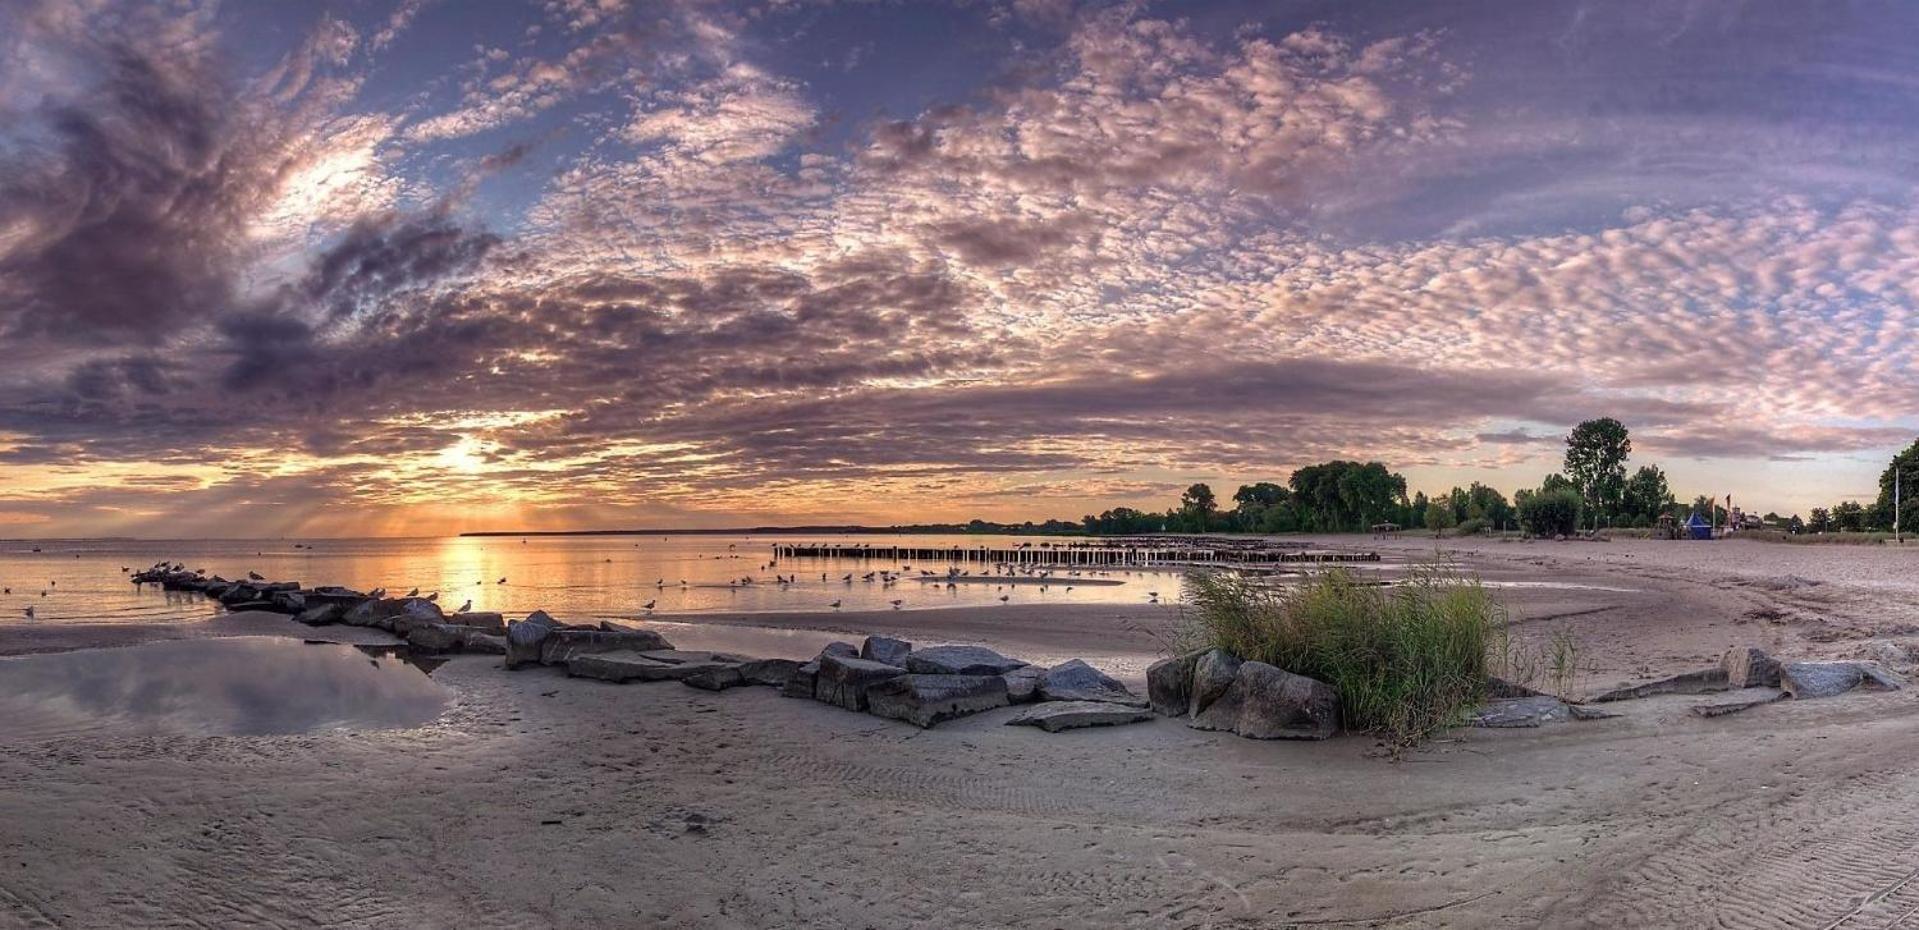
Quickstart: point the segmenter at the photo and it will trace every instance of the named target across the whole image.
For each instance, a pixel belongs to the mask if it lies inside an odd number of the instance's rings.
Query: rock
[[[1536,696],[1493,699],[1477,709],[1468,720],[1471,726],[1487,728],[1526,728],[1537,727],[1547,723],[1566,722],[1573,718],[1569,705],[1554,697],[1540,695]]]
[[[266,612],[271,612],[274,608],[271,602],[263,600],[254,600],[250,601],[241,601],[225,604],[231,612],[261,611]]]
[[[742,663],[739,668],[742,677],[747,683],[783,688],[802,663],[795,660],[783,659],[760,659]],[[810,697],[811,686],[807,690]]]
[[[695,664],[695,670],[681,678],[682,683],[692,687],[713,691],[719,691],[746,684],[738,664],[711,662]]]
[[[275,611],[283,613],[296,615],[304,611],[306,606],[305,596],[296,591],[277,591],[271,593],[268,599],[274,606]]]
[[[1205,710],[1227,690],[1235,679],[1243,660],[1217,648],[1203,653],[1196,659],[1188,715],[1196,717]]]
[[[821,664],[820,660],[816,660],[798,665],[789,676],[782,688],[782,695],[791,698],[814,698],[816,690],[817,677]]]
[[[1487,676],[1487,698],[1495,700],[1499,699],[1546,696],[1543,693],[1529,687],[1511,682],[1496,676]]]
[[[477,629],[496,635],[503,635],[506,627],[503,615],[497,612],[468,612],[449,615],[444,622]]]
[[[1722,668],[1726,675],[1729,688],[1736,689],[1760,687],[1775,688],[1780,684],[1781,664],[1757,647],[1737,647],[1728,651],[1722,659]]]
[[[1722,667],[1689,672],[1645,684],[1616,689],[1592,698],[1592,702],[1601,703],[1642,698],[1659,694],[1701,694],[1727,690],[1730,686],[1726,668]]]
[[[649,630],[636,630],[628,632],[612,632],[595,629],[556,629],[545,638],[540,647],[540,663],[546,665],[564,665],[577,656],[617,650],[640,652],[655,650],[671,650],[672,646],[662,635]]]
[[[1897,690],[1903,687],[1903,680],[1876,662],[1801,662],[1787,663],[1782,667],[1781,686],[1786,694],[1796,699],[1827,697],[1840,694],[1862,685],[1885,690]]]
[[[1230,731],[1251,739],[1325,739],[1337,734],[1341,722],[1338,695],[1330,685],[1256,661],[1241,662],[1230,686],[1187,724],[1196,729]]]
[[[468,652],[501,655],[505,655],[507,651],[507,639],[502,635],[494,635],[477,628],[460,626],[455,627],[461,631],[462,641],[462,651]]]
[[[1914,663],[1911,649],[1904,644],[1895,641],[1883,639],[1876,639],[1863,644],[1857,652],[1858,657],[1865,660],[1877,662],[1889,668],[1909,667]]]
[[[404,609],[404,601],[397,599],[382,599],[366,599],[345,612],[342,617],[342,622],[349,625],[369,627],[390,626],[391,619],[399,614]]]
[[[1000,675],[1028,665],[1024,662],[1006,657],[988,648],[979,646],[950,645],[931,647],[912,651],[906,658],[906,670],[917,674]]]
[[[823,655],[819,661],[819,668],[815,682],[815,699],[854,711],[864,711],[868,709],[866,693],[868,687],[904,674],[903,669],[876,661],[833,655]]]
[[[859,658],[859,649],[851,644],[841,641],[834,641],[823,648],[818,657],[822,658],[828,655],[836,655],[848,658]]]
[[[428,652],[458,652],[464,645],[464,628],[449,624],[425,622],[414,623],[406,635],[407,643],[416,649]]]
[[[871,685],[864,691],[869,712],[877,716],[905,721],[927,729],[938,722],[1010,704],[1005,678],[997,675],[951,675],[903,674]]]
[[[904,668],[908,654],[912,651],[913,644],[902,640],[879,636],[869,636],[863,642],[859,652],[859,658],[880,662],[898,667]]]
[[[1624,715],[1617,712],[1576,704],[1567,704],[1573,719],[1577,721],[1592,721],[1617,718]]]
[[[405,637],[417,626],[433,624],[443,624],[445,620],[444,614],[436,604],[420,598],[409,598],[401,600],[398,613],[391,617],[391,626],[396,634]]]
[[[344,610],[338,603],[322,603],[308,608],[300,613],[295,619],[299,622],[311,626],[320,626],[332,624],[338,621]]]
[[[751,660],[746,657],[723,653],[695,650],[682,650],[670,649],[641,650],[640,654],[649,659],[668,664],[686,664],[690,663],[705,664],[717,662],[731,664],[740,664]]]
[[[1157,661],[1147,669],[1148,698],[1151,709],[1164,716],[1179,717],[1186,715],[1190,709],[1196,665],[1203,652],[1194,652]]]
[[[535,611],[523,620],[511,622],[507,626],[505,637],[507,644],[505,667],[510,670],[526,665],[539,664],[544,643],[559,627],[559,623],[543,611]]]
[[[1697,704],[1689,709],[1692,714],[1703,717],[1710,718],[1728,715],[1779,701],[1789,696],[1784,691],[1776,689],[1765,689],[1756,696],[1746,696],[1736,700],[1724,702]]]
[[[303,593],[309,606],[325,603],[335,604],[345,610],[368,598],[364,593],[337,586],[320,586]]]
[[[1028,665],[1011,671],[999,676],[1006,684],[1010,703],[1017,704],[1029,703],[1038,700],[1039,682],[1046,670]]]
[[[1109,702],[1039,702],[1007,720],[1006,725],[1035,726],[1052,733],[1078,728],[1117,725],[1153,720],[1153,713],[1143,708]]]
[[[571,676],[621,683],[632,681],[661,681],[680,680],[709,667],[712,663],[695,663],[669,664],[648,658],[635,650],[613,650],[577,655],[565,663],[566,673]]]
[[[1121,683],[1078,659],[1074,659],[1048,669],[1040,678],[1038,696],[1041,701],[1106,701],[1116,703],[1142,705],[1146,703],[1133,694]]]

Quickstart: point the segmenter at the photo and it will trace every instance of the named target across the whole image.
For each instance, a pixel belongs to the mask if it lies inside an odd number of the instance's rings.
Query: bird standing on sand
[[[834,609],[838,610],[841,606],[841,600],[835,600],[828,606]]]
[[[247,576],[250,580],[259,581],[265,580],[263,576],[253,571],[248,571]]]
[[[899,599],[894,599],[889,602],[895,610],[900,609],[903,601]]]
[[[35,607],[29,606],[25,608],[24,614],[27,619],[35,619]]]
[[[1010,595],[1002,595],[997,599],[1003,603],[1008,602],[1010,598]]]
[[[507,583],[507,578],[503,576],[495,583],[499,584],[503,584]]]
[[[649,611],[653,610],[656,604],[656,600],[650,600],[643,605],[643,609]]]

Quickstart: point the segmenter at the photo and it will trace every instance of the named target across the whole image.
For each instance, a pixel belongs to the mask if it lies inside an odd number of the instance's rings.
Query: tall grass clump
[[[1194,649],[1217,648],[1325,682],[1338,691],[1345,728],[1375,735],[1397,747],[1416,744],[1444,729],[1458,725],[1485,698],[1489,651],[1500,645],[1505,623],[1504,608],[1476,581],[1434,565],[1415,569],[1402,583],[1389,587],[1363,581],[1349,569],[1332,569],[1295,584],[1274,588],[1232,572],[1195,573],[1186,579],[1187,625],[1181,646]]]

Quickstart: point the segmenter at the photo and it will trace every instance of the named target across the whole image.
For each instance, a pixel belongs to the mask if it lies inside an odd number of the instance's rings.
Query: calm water
[[[237,637],[208,640],[163,642],[131,647],[0,658],[0,719],[5,719],[4,737],[32,739],[100,731],[146,735],[250,735],[419,726],[437,718],[453,694],[418,668],[379,648],[307,643],[278,637]]]
[[[136,540],[0,541],[0,598],[0,626],[36,622],[101,622],[205,619],[221,608],[197,594],[170,593],[129,583],[121,567],[137,570],[169,558],[235,580],[254,570],[268,578],[402,594],[416,586],[424,593],[437,591],[449,611],[470,600],[473,608],[517,615],[541,608],[565,619],[661,617],[721,612],[821,612],[854,610],[920,609],[1011,604],[1144,603],[1158,591],[1164,604],[1176,602],[1181,584],[1177,572],[1116,570],[1074,577],[1061,570],[1046,584],[930,584],[917,580],[918,570],[945,571],[946,563],[914,565],[896,584],[862,580],[867,571],[905,571],[905,566],[873,560],[791,560],[770,564],[773,541],[803,541],[795,536],[513,537],[340,540]],[[1013,545],[1057,541],[1034,537],[869,535],[806,537],[807,542],[845,541],[932,547]],[[28,605],[35,609],[35,620],[23,617]]]

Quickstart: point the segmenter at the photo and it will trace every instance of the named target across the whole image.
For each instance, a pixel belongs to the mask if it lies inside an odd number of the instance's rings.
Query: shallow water
[[[162,642],[131,647],[0,658],[0,741],[104,733],[127,735],[249,735],[306,733],[325,730],[408,728],[430,723],[444,710],[454,693],[388,647],[360,647],[268,637],[240,637]]]
[[[905,570],[901,564],[859,559],[794,559],[772,563],[772,543],[800,541],[795,537],[688,535],[680,536],[511,537],[338,540],[136,540],[0,541],[0,595],[0,623],[75,621],[91,622],[200,620],[220,609],[202,596],[130,584],[121,569],[139,570],[165,559],[237,580],[254,570],[271,580],[297,581],[309,586],[335,584],[363,590],[440,592],[440,603],[450,611],[470,600],[473,609],[521,615],[540,608],[567,619],[620,618],[725,612],[821,612],[865,610],[908,609],[1016,604],[1144,603],[1155,590],[1168,602],[1178,599],[1178,573],[1117,570],[1074,576],[1061,572],[1046,584],[929,584],[917,580],[921,569],[944,571],[946,562],[913,566],[897,584],[863,578],[869,572]],[[927,547],[1036,544],[1050,541],[1040,537],[866,535],[809,537],[806,542],[857,541]],[[1119,582],[1115,584],[1075,584],[1078,579]],[[35,621],[24,618],[26,607],[35,608]]]

